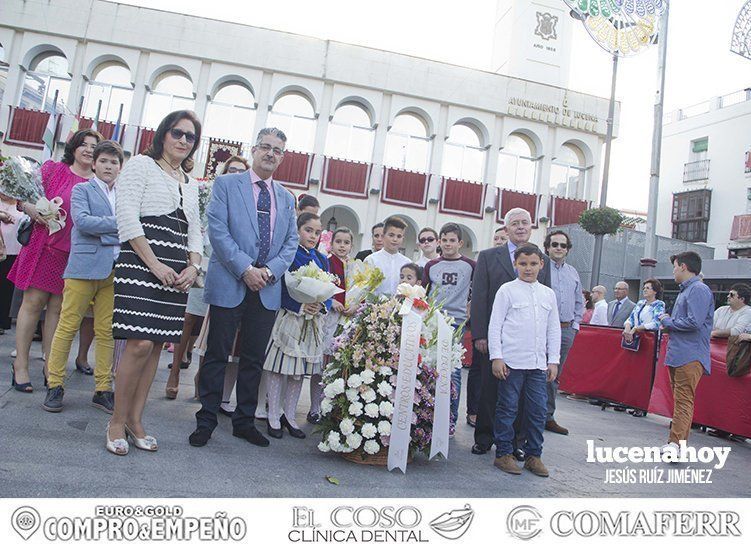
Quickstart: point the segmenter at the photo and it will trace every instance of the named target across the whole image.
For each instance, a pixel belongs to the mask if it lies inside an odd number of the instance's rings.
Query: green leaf
[[[334,485],[339,485],[340,482],[339,481],[336,477],[330,476],[326,476],[325,479],[330,483]]]

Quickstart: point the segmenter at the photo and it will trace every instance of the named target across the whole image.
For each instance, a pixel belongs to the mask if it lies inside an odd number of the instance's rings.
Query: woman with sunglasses
[[[115,380],[115,408],[107,429],[106,448],[115,455],[125,455],[129,452],[128,437],[138,449],[154,452],[158,447],[156,439],[146,433],[142,423],[142,416],[164,342],[178,343],[181,337],[188,292],[200,273],[203,248],[198,201],[198,183],[187,175],[192,166],[192,158],[200,142],[201,124],[193,111],[181,110],[168,114],[158,126],[151,145],[144,154],[131,159],[123,169],[118,181],[117,221],[122,250],[115,268],[115,298],[113,318],[113,336],[126,341],[124,352],[118,364]]]
[[[25,213],[33,220],[34,224],[29,243],[22,248],[7,277],[18,289],[23,291],[23,300],[17,317],[16,342],[17,355],[12,370],[12,384],[17,391],[32,393],[33,389],[29,374],[29,355],[31,344],[42,310],[46,307],[43,331],[43,354],[48,355],[62,306],[64,281],[63,277],[71,247],[72,220],[68,217],[70,213],[70,198],[74,186],[92,178],[93,150],[103,137],[97,132],[89,128],[75,133],[66,144],[61,162],[47,161],[41,167],[42,183],[46,197],[50,200],[56,197],[62,198],[61,210],[67,218],[65,227],[51,235],[46,221],[37,211],[34,203],[18,202],[17,209]]]

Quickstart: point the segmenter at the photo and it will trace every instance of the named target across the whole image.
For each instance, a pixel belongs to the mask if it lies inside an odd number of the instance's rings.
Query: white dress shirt
[[[608,326],[608,318],[607,313],[608,305],[607,301],[603,299],[595,303],[593,314],[589,324],[592,325],[597,325]]]
[[[560,364],[560,354],[561,331],[556,298],[552,289],[538,282],[532,283],[525,282],[517,278],[502,285],[496,293],[488,330],[488,343],[490,359],[502,359],[510,368],[518,370],[546,370],[548,364]]]
[[[110,204],[113,216],[115,216],[116,210],[116,184],[113,184],[112,188],[109,187],[108,184],[98,178],[99,177],[94,176],[94,180],[97,184],[99,188],[103,191],[107,198]],[[114,246],[114,258],[115,262],[118,259],[120,251],[120,246]]]
[[[375,291],[376,294],[391,296],[395,295],[398,284],[399,286],[400,270],[406,264],[412,264],[412,260],[398,252],[393,254],[387,252],[385,248],[373,253],[366,258],[365,262],[373,265],[379,268],[383,273],[385,277],[384,279]]]

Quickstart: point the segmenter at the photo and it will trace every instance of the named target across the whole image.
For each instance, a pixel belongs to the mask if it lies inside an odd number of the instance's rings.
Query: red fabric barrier
[[[400,205],[417,208],[425,209],[427,205],[428,181],[429,177],[427,174],[390,168],[384,168],[383,188],[381,195],[381,201],[385,203]]]
[[[14,145],[22,145],[34,147],[43,147],[43,137],[50,114],[42,111],[20,108],[11,108],[10,121],[9,127],[5,139],[6,143]]]
[[[340,194],[355,198],[367,199],[368,180],[372,165],[368,164],[337,159],[327,157],[324,166],[323,184],[321,188],[322,192],[333,194]]]
[[[483,219],[485,198],[486,184],[469,182],[448,178],[442,178],[440,209],[441,212],[478,218]]]
[[[497,222],[502,222],[505,215],[508,211],[514,208],[521,208],[526,209],[530,213],[533,225],[537,223],[537,214],[541,196],[533,193],[525,193],[502,188],[498,193],[496,209],[496,218]]]
[[[106,139],[111,139],[114,133],[115,123],[104,121],[100,121],[97,127],[97,131]],[[93,127],[93,119],[84,117],[79,118],[79,130],[87,129]],[[124,126],[125,125],[121,125],[121,133]]]
[[[726,356],[727,342],[723,339],[711,340],[711,374],[702,376],[696,391],[693,422],[742,436],[751,437],[751,375],[739,377],[728,377],[726,367]],[[663,348],[660,353],[659,362],[649,407],[650,412],[672,418],[673,398],[668,369],[664,364],[667,342],[663,340]]]
[[[155,131],[151,129],[140,127],[139,142],[137,148],[137,154],[141,154],[150,147],[151,144],[155,135]]]
[[[562,225],[578,223],[580,215],[587,210],[588,202],[583,200],[570,199],[556,196],[552,200],[552,209],[549,213],[552,225]]]
[[[284,159],[274,174],[274,179],[279,181],[284,185],[289,187],[307,189],[309,188],[309,183],[310,171],[312,164],[313,155],[305,153],[287,150],[284,155]]]
[[[650,389],[653,375],[654,365],[655,335],[651,332],[643,335],[638,353],[621,348],[622,329],[616,328],[582,325],[564,365],[560,382],[560,389],[567,392],[621,403],[629,406],[646,410],[650,401]]]

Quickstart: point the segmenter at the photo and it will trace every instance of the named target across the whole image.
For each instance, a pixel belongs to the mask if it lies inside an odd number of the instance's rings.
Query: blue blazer
[[[71,251],[63,277],[73,279],[96,280],[106,279],[113,270],[115,249],[120,246],[115,214],[105,193],[92,178],[89,182],[76,184],[71,193],[71,213],[73,224],[71,239]]]
[[[241,275],[257,260],[259,245],[256,205],[249,172],[218,176],[214,182],[211,197],[207,212],[209,237],[213,251],[210,259],[205,283],[204,300],[208,304],[228,308],[234,308],[243,302],[247,287]],[[260,291],[261,302],[268,310],[279,310],[281,303],[281,279],[293,261],[298,245],[298,235],[296,225],[296,214],[293,195],[278,183],[273,182],[276,211],[273,236],[266,264],[276,279]]]

